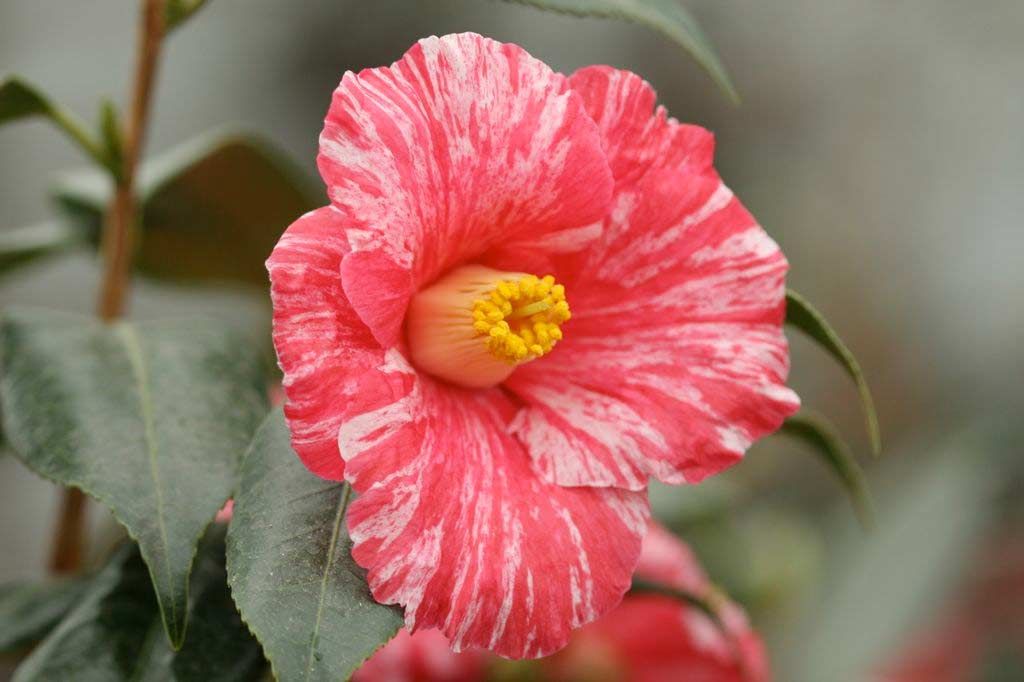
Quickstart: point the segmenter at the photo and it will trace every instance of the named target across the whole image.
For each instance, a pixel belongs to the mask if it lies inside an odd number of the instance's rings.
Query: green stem
[[[120,180],[121,170],[105,151],[98,141],[89,133],[87,127],[75,114],[61,107],[52,105],[48,111],[52,121],[77,143],[80,148],[98,164],[110,171],[116,181]]]

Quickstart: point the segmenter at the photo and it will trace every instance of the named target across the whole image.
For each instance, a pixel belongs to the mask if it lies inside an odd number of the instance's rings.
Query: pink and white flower
[[[518,48],[469,33],[422,40],[393,66],[345,74],[334,96],[320,140],[319,165],[331,203],[290,225],[268,261],[274,305],[274,338],[282,370],[293,446],[310,470],[325,478],[349,481],[359,494],[347,516],[356,561],[365,567],[376,600],[404,605],[408,628],[440,628],[455,648],[483,647],[511,657],[539,657],[565,646],[571,632],[618,605],[637,560],[648,514],[645,487],[649,478],[691,484],[736,462],[750,443],[775,429],[799,404],[785,384],[789,355],[783,334],[785,258],[713,171],[711,133],[654,111],[655,92],[635,74],[594,66],[566,78]]]
[[[677,589],[718,603],[723,626],[713,623],[706,614],[674,597],[654,594],[630,594],[608,615],[574,633],[567,648],[539,662],[539,678],[552,682],[582,680],[620,680],[624,682],[767,682],[771,677],[762,639],[751,629],[743,611],[735,603],[717,595],[690,548],[664,529],[654,523],[644,541],[636,576],[659,585]],[[354,682],[386,680],[393,682],[472,682],[491,678],[496,660],[478,649],[455,654],[438,631],[422,631],[412,635],[403,631],[362,665],[354,677]]]

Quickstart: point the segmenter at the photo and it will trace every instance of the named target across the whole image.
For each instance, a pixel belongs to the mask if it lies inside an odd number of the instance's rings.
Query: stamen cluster
[[[540,357],[548,353],[563,336],[560,325],[570,319],[571,315],[564,288],[550,274],[541,278],[528,274],[516,280],[508,279],[497,281],[487,298],[476,299],[473,304],[473,327],[479,336],[483,336],[489,350],[494,356],[513,364]]]

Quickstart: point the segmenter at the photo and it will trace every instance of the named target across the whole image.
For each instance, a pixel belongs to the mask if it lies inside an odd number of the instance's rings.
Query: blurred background
[[[421,36],[471,30],[520,44],[559,71],[599,62],[630,69],[650,80],[672,115],[716,132],[720,173],[785,250],[792,265],[790,283],[823,311],[858,356],[875,393],[884,439],[884,457],[872,462],[854,387],[839,367],[793,330],[793,383],[806,405],[830,416],[861,456],[880,508],[877,531],[860,531],[839,483],[817,457],[800,445],[777,437],[756,446],[743,463],[705,486],[654,490],[657,513],[694,545],[714,578],[743,602],[769,642],[779,680],[907,679],[1024,680],[1024,515],[1020,508],[1024,349],[1024,86],[1024,3],[1012,0],[979,3],[786,0],[766,3],[732,0],[687,0],[724,60],[744,101],[733,107],[685,53],[649,29],[613,21],[568,18],[487,0],[212,0],[196,19],[169,40],[156,98],[148,149],[151,156],[225,124],[260,134],[281,148],[315,184],[316,141],[332,90],[345,70],[391,63]],[[122,101],[130,75],[136,15],[125,0],[4,0],[0,5],[0,73],[22,74],[92,121],[100,94]],[[56,220],[50,189],[66,171],[85,165],[79,152],[42,122],[0,129],[0,230]],[[45,562],[57,499],[54,489],[8,457],[0,457],[0,580],[37,575]],[[50,259],[0,280],[0,307],[30,304],[90,313],[98,280],[97,260],[87,250]],[[231,317],[254,327],[267,324],[267,300],[259,288],[183,286],[140,277],[133,290],[132,314],[139,319],[197,312]],[[940,651],[960,676],[927,676]],[[106,522],[93,506],[94,524]]]

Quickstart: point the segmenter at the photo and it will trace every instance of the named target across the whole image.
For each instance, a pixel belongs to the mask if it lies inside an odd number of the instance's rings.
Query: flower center
[[[546,355],[563,336],[561,326],[571,315],[564,288],[549,275],[542,277],[530,274],[504,272],[476,265],[468,265],[456,269],[415,296],[410,303],[406,324],[407,337],[413,362],[421,369],[456,384],[471,387],[493,386],[506,379],[518,365]]]

